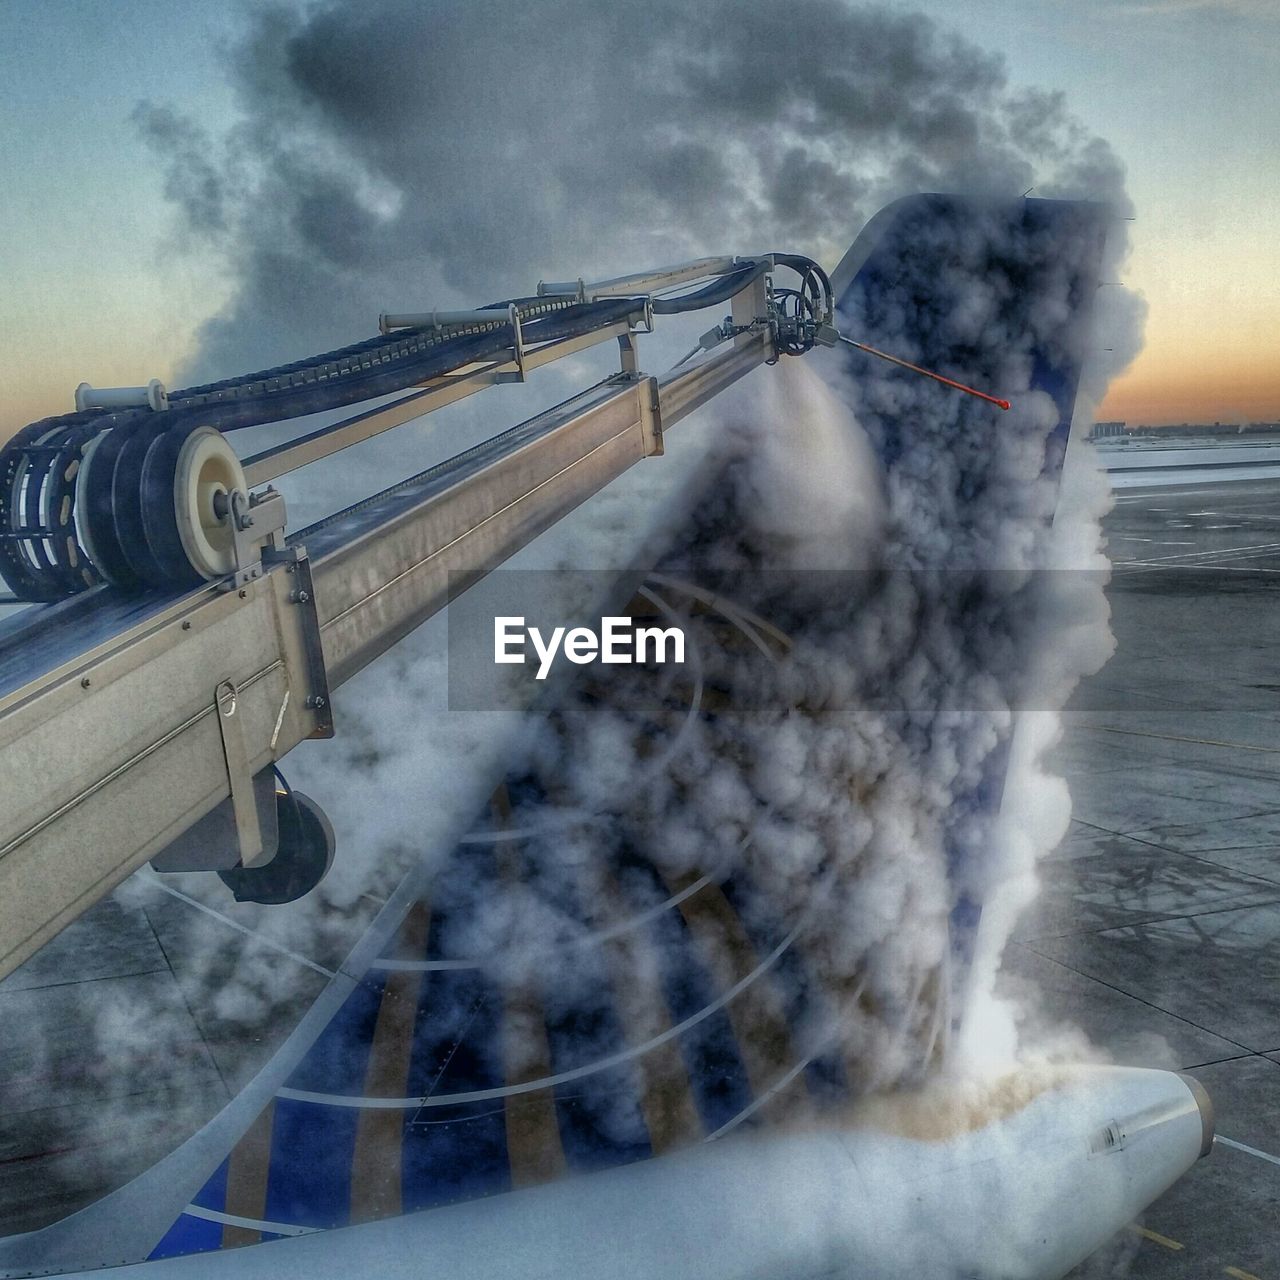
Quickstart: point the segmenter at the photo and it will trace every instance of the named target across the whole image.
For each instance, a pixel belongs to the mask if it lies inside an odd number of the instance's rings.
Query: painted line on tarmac
[[[280,944],[167,884],[158,878],[160,873],[152,872],[145,880],[165,893],[274,951],[285,956],[331,980],[337,977],[337,973]]]
[[[1262,1151],[1255,1148],[1220,1135],[1215,1135],[1214,1142],[1240,1151],[1280,1167],[1280,1157]]]
[[[1165,734],[1149,731],[1123,729],[1102,725],[1081,725],[1084,732],[1103,732],[1126,736],[1149,738],[1162,741],[1179,742],[1197,745],[1205,745],[1266,754],[1280,754],[1280,747],[1273,747],[1188,736]]]
[[[1138,1235],[1171,1251],[1182,1251],[1186,1246],[1179,1242],[1147,1228],[1134,1224],[1130,1228]]]

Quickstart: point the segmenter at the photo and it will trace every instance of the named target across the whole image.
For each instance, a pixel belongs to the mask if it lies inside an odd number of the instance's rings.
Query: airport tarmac
[[[1280,647],[1271,592],[1280,589],[1280,488],[1246,482],[1124,491],[1106,525],[1116,569],[1109,592],[1119,649],[1112,661],[1077,692],[1056,762],[1073,787],[1074,817],[1068,838],[1043,868],[1043,891],[1017,930],[1005,967],[1006,990],[1027,997],[1045,1034],[1074,1025],[1119,1063],[1187,1069],[1204,1081],[1217,1106],[1220,1140],[1214,1152],[1155,1205],[1121,1245],[1135,1277],[1280,1276],[1280,997]],[[222,1106],[263,1063],[327,980],[377,908],[376,893],[354,905],[306,945],[267,908],[243,934],[208,912],[225,893],[212,877],[159,878],[147,873],[127,883],[0,986],[0,1234],[55,1220],[143,1170]],[[233,969],[238,991],[257,990],[260,1008],[226,1007],[218,996]],[[209,945],[194,955],[189,944],[196,928]]]
[[[1019,926],[1004,969],[1012,987],[1020,976],[1043,993],[1042,1009],[1081,1027],[1121,1063],[1185,1069],[1205,1083],[1216,1106],[1219,1139],[1213,1152],[1150,1209],[1132,1240],[1137,1253],[1127,1274],[1145,1278],[1280,1275],[1280,829],[1280,486],[1265,481],[1123,491],[1105,525],[1115,569],[1108,593],[1118,651],[1109,664],[1077,690],[1056,762],[1071,784],[1074,817],[1068,837],[1042,870],[1042,894]]]

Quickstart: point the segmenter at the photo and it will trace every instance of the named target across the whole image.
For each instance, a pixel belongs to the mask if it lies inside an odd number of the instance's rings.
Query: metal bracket
[[[331,739],[335,734],[331,700],[310,563],[304,548],[295,545],[278,554],[278,558],[290,560],[285,571],[294,577],[294,584],[289,593],[289,602],[302,611],[302,634],[307,670],[307,690],[305,704],[314,716],[314,727],[309,736],[313,738]]]
[[[648,384],[643,393],[641,427],[646,456],[660,456],[665,453],[661,412],[661,401],[659,384],[656,377],[649,376],[645,380]]]
[[[619,335],[618,342],[620,350],[621,366],[622,373],[633,380],[639,377],[637,332],[631,328],[627,333]]]
[[[241,864],[247,867],[262,859],[265,849],[259,820],[252,775],[238,711],[239,698],[235,683],[226,679],[215,688],[214,701],[229,783]]]
[[[263,557],[271,552],[283,552],[285,548],[283,533],[287,518],[284,497],[269,485],[265,491],[246,495],[238,489],[233,491],[227,500],[233,539],[236,569],[222,584],[222,590],[235,589],[261,577],[264,572]]]
[[[518,307],[514,303],[509,306],[508,313],[513,332],[513,360],[516,366],[516,370],[496,373],[494,381],[498,384],[523,383],[526,379],[526,353],[524,345],[521,321]]]
[[[513,343],[514,357],[518,373],[518,380],[523,382],[526,376],[525,361],[525,353],[520,315],[516,304],[512,303],[509,308],[510,321],[513,331]]]
[[[654,331],[653,317],[654,317],[652,296],[646,294],[643,298],[643,313],[640,319],[640,327],[636,327],[634,320],[630,317],[628,321],[629,327],[627,333],[619,335],[618,339],[621,355],[621,368],[623,373],[633,378],[641,377],[638,364],[638,336],[642,333],[650,333]]]
[[[750,285],[738,292],[731,300],[731,323],[734,333],[735,346],[743,346],[751,340],[751,335],[759,329],[768,328],[772,334],[774,317],[771,313],[769,275],[757,279]]]
[[[223,801],[151,859],[152,868],[160,872],[227,870],[241,865],[238,827],[233,802],[230,798]],[[262,834],[263,852],[258,865],[263,865],[275,857],[279,840],[275,770],[269,767],[255,775],[253,782],[259,828]]]

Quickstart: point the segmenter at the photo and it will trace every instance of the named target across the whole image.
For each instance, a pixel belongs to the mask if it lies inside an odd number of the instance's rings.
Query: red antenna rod
[[[882,359],[960,391],[993,404],[1004,410],[1008,410],[1011,406],[1009,401],[992,396],[867,345],[839,335],[841,341],[859,350]]]

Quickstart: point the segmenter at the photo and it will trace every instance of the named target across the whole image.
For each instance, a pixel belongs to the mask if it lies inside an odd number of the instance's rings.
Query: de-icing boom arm
[[[276,787],[275,763],[305,738],[332,736],[331,691],[444,606],[461,573],[477,579],[642,458],[662,454],[663,432],[757,365],[837,341],[830,281],[807,257],[716,258],[608,281],[541,284],[535,294],[473,310],[383,314],[377,338],[245,377],[169,392],[157,381],[136,388],[78,388],[75,412],[30,424],[0,450],[0,571],[20,599],[57,604],[24,611],[0,627],[0,961],[2,977],[146,860],[168,870],[217,869],[241,898],[274,903],[300,896],[316,884],[333,858],[332,833],[315,804]],[[524,380],[535,368],[610,339],[620,343],[622,370],[603,383],[445,462],[287,537],[285,500],[268,481],[497,383]],[[635,338],[659,316],[726,304],[732,312],[701,344],[724,349],[656,378],[639,372]],[[241,460],[227,433],[344,407],[356,413]],[[799,277],[795,288],[774,284],[779,269]]]

